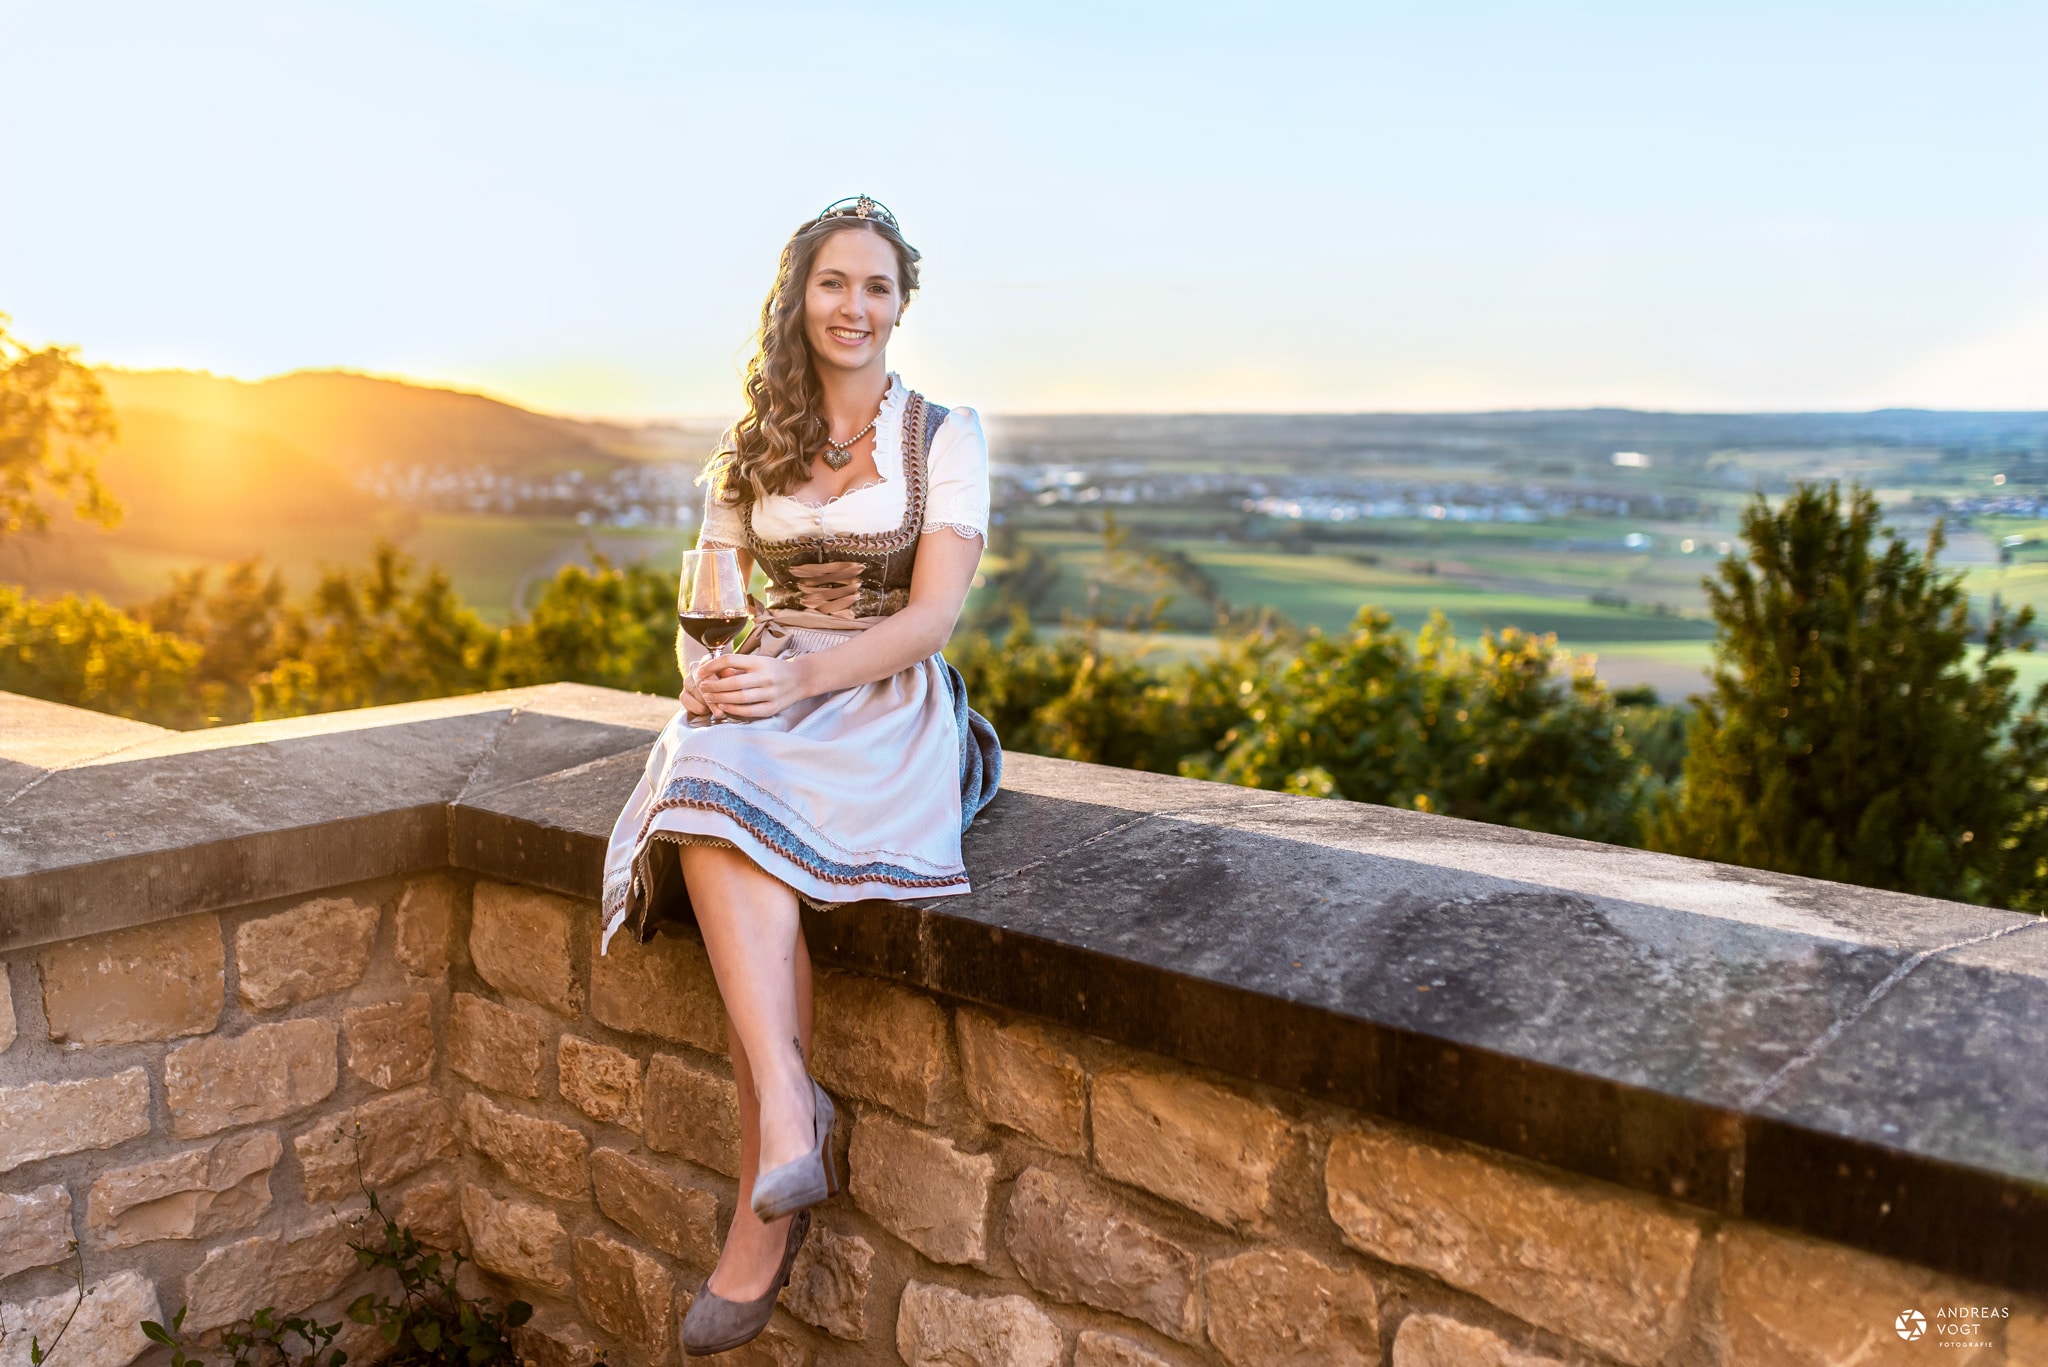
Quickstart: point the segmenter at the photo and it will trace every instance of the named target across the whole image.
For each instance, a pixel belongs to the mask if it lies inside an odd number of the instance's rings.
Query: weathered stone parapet
[[[442,1097],[425,1087],[372,1100],[325,1117],[292,1141],[306,1193],[316,1200],[341,1201],[365,1186],[384,1189],[457,1152],[450,1107]]]
[[[568,898],[484,880],[474,887],[469,949],[474,970],[491,986],[572,1019],[581,1015],[583,989],[572,958],[579,922],[578,909]]]
[[[96,1176],[90,1191],[88,1225],[98,1243],[114,1249],[165,1239],[196,1240],[246,1229],[257,1223],[272,1205],[271,1177],[284,1149],[275,1131],[256,1130],[230,1135],[205,1146]]]
[[[224,950],[219,919],[211,914],[177,919],[49,946],[39,958],[43,1013],[51,1039],[75,1046],[95,1046],[174,1038],[211,1032],[219,1023],[224,993]]]
[[[812,1064],[819,1079],[836,1092],[885,1106],[913,1120],[929,1123],[939,1119],[953,1075],[945,1012],[929,997],[868,976],[825,973],[816,978],[815,990],[818,1027]]]
[[[956,1363],[984,1364],[988,1367],[1058,1367],[1064,1353],[1063,1337],[1056,1322],[1025,1297],[1014,1295],[975,1296],[941,1285],[912,1282],[905,1288],[897,1314],[897,1345],[902,1361],[912,1367],[948,1367]]]
[[[0,1086],[0,1173],[42,1159],[96,1149],[107,1149],[149,1133],[150,1086],[146,1072],[133,1068],[111,1076]]]
[[[27,1269],[53,1265],[68,1257],[72,1241],[72,1201],[68,1189],[60,1185],[52,1184],[15,1194],[0,1192],[0,1280]]]
[[[0,1367],[31,1367],[31,1345],[54,1343],[62,1332],[67,1360],[93,1367],[118,1367],[135,1359],[149,1346],[139,1324],[163,1317],[155,1285],[139,1272],[127,1269],[87,1283],[85,1298],[64,1291],[18,1301],[0,1297]]]
[[[896,1236],[935,1263],[980,1265],[988,1259],[991,1206],[996,1168],[992,1155],[965,1152],[947,1135],[910,1125],[878,1109],[860,1117],[855,1123],[848,1152],[851,1195],[856,1205]]]
[[[180,1046],[167,1054],[164,1064],[165,1093],[173,1133],[184,1138],[201,1137],[238,1125],[271,1121],[318,1104],[334,1092],[338,1079],[338,1029],[331,1020],[301,1019],[273,1024],[255,1025],[236,1035],[218,1035]]]
[[[1056,1033],[1030,1020],[1000,1020],[983,1011],[963,1010],[957,1014],[957,1035],[965,1085],[976,1107],[989,1122],[1010,1128],[1056,1151],[1078,1158],[1087,1152],[1088,1102],[1086,1073],[1072,1050],[1061,1043]]]
[[[343,1216],[332,1216],[309,1227],[278,1234],[258,1236],[214,1248],[185,1280],[184,1303],[190,1311],[185,1326],[196,1333],[219,1328],[268,1306],[289,1315],[336,1295],[360,1270],[348,1241],[361,1237],[356,1224]]]
[[[1691,1367],[1882,1361],[1976,1330],[1975,1363],[2048,1365],[2048,1203],[2048,1097],[2016,1059],[2048,1016],[2037,924],[1999,914],[1766,877],[1433,819],[1014,757],[1005,792],[969,836],[973,897],[805,913],[820,971],[815,1069],[838,1099],[850,1189],[822,1207],[769,1333],[735,1362],[865,1365]],[[322,746],[324,776],[376,735],[357,781],[299,794],[295,828],[247,806],[201,850],[146,848],[146,829],[65,865],[60,808],[28,838],[20,802],[0,816],[0,1310],[8,1333],[62,1305],[72,1239],[97,1286],[91,1364],[121,1367],[141,1351],[104,1312],[193,1310],[210,1323],[266,1303],[332,1317],[361,1284],[345,1245],[367,1184],[424,1237],[470,1252],[488,1290],[540,1306],[521,1350],[536,1363],[678,1363],[673,1334],[734,1210],[741,1134],[720,1006],[702,945],[685,936],[598,952],[593,857],[663,706],[568,688],[524,693],[479,727],[479,700],[267,729],[261,748],[163,738],[139,755],[159,793]],[[1997,1045],[1958,1091],[1943,1031],[1960,1022]],[[1953,980],[2000,1004],[1980,1019],[1934,989]],[[96,780],[67,770],[36,784],[30,805]],[[1928,1318],[1926,1342],[1901,1341],[1893,1322],[1908,1304]],[[306,827],[304,802],[333,803],[331,825]]]
[[[822,1209],[759,1362],[1045,1362],[1135,1367],[1608,1363],[1831,1362],[1885,1343],[1866,1322],[1893,1299],[1959,1304],[2004,1295],[2022,1327],[1982,1326],[2004,1362],[2022,1362],[2039,1302],[1652,1197],[1034,1020],[842,971],[826,978],[851,1189]],[[41,1294],[76,1222],[95,1265],[130,1257],[164,1298],[214,1323],[266,1303],[333,1304],[354,1276],[345,1241],[367,1183],[421,1232],[466,1249],[501,1290],[541,1304],[550,1354],[607,1348],[616,1361],[670,1361],[676,1320],[713,1261],[732,1206],[739,1140],[731,1068],[717,1051],[604,1022],[592,977],[606,972],[563,935],[554,1002],[592,1002],[574,1018],[453,962],[439,981],[414,972],[393,931],[352,985],[293,1004],[312,1015],[277,1021],[237,997],[212,1035],[156,1043],[165,1087],[162,1120],[112,1144],[140,1147],[87,1182],[38,1181],[0,1207],[0,1245],[21,1284]],[[675,941],[636,952],[690,992],[702,948]],[[458,877],[428,874],[410,884],[442,890],[459,943],[478,943]],[[85,1151],[27,1160],[30,1177],[82,1172]],[[395,886],[307,901],[389,907],[407,896]],[[556,897],[540,904],[573,926],[595,920],[594,904]],[[35,1056],[75,1071],[96,1055],[49,1040]],[[151,1067],[127,1085],[149,1123]],[[103,1076],[35,1084],[103,1089]],[[606,1011],[638,1028],[654,1016]],[[230,944],[243,918],[223,912]]]
[[[385,936],[386,911],[408,891],[405,880],[388,880],[114,930],[14,953],[0,968],[9,981],[35,983],[33,1030],[0,1056],[0,1315],[0,1365],[27,1361],[20,1326],[49,1339],[45,1323],[68,1313],[74,1255],[97,1290],[74,1321],[52,1366],[120,1367],[143,1349],[138,1323],[189,1306],[187,1326],[202,1330],[267,1304],[288,1313],[330,1303],[362,1277],[348,1243],[360,1214],[362,1180],[428,1227],[459,1235],[449,1183],[437,1217],[430,1168],[458,1157],[435,1019],[447,1006],[447,987],[411,974]],[[466,914],[467,879],[440,878]]]
[[[350,1009],[343,1013],[348,1068],[354,1075],[380,1090],[393,1090],[424,1082],[431,1076],[437,1053],[435,1026],[430,998],[425,992],[415,992],[403,998]]]
[[[682,1156],[697,1164],[729,1177],[738,1175],[740,1139],[736,1086],[728,1069],[659,1052],[648,1062],[645,1092],[645,1126],[647,1146],[658,1152]]]
[[[1287,1153],[1291,1138],[1284,1118],[1275,1109],[1212,1084],[1181,1074],[1120,1071],[1094,1077],[1092,1085],[1095,1163],[1107,1174],[1191,1209],[1222,1224],[1245,1225],[1262,1217],[1270,1206],[1273,1174]]]
[[[867,1339],[877,1252],[868,1240],[856,1234],[843,1234],[821,1220],[814,1220],[813,1231],[792,1268],[791,1281],[779,1299],[792,1315],[837,1339],[859,1343]]]
[[[381,918],[381,907],[357,898],[315,898],[282,912],[241,923],[235,934],[235,957],[240,1001],[253,1010],[276,1010],[354,986],[367,969]]]
[[[556,1212],[528,1200],[500,1199],[476,1184],[466,1184],[461,1191],[461,1214],[478,1267],[524,1285],[525,1293],[566,1288],[571,1282],[569,1236]]]
[[[467,1144],[488,1159],[514,1184],[541,1195],[571,1200],[585,1196],[590,1184],[587,1162],[588,1141],[578,1129],[499,1106],[484,1096],[473,1094],[462,1099],[459,1114],[460,1133]]]
[[[1078,1175],[1065,1175],[1034,1167],[1017,1176],[1007,1206],[1006,1246],[1021,1276],[1037,1292],[1058,1301],[1087,1305],[1144,1323],[1182,1342],[1199,1342],[1203,1327],[1202,1258],[1199,1248],[1174,1237],[1104,1185]]]
[[[563,1034],[557,1045],[557,1076],[561,1096],[592,1120],[614,1124],[637,1134],[643,1130],[645,1064],[630,1053],[571,1034]]]
[[[590,1154],[589,1164],[599,1211],[620,1229],[687,1266],[708,1268],[716,1262],[719,1246],[719,1199],[718,1190],[649,1158],[613,1148],[598,1148]]]
[[[1330,1214],[1352,1246],[1386,1263],[1422,1269],[1530,1321],[1641,1367],[1662,1361],[1680,1339],[1701,1235],[1699,1223],[1646,1197],[1579,1183],[1383,1127],[1370,1127],[1341,1134],[1331,1144],[1325,1175]]]
[[[546,1022],[469,993],[459,992],[454,995],[449,1034],[450,1066],[457,1074],[484,1087],[513,1096],[536,1098],[541,1096],[549,1033]]]

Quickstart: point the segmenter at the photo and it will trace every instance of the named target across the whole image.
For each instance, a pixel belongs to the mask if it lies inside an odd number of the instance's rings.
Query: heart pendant
[[[835,471],[843,470],[852,461],[852,452],[828,447],[827,452],[823,453],[822,458],[829,468]]]

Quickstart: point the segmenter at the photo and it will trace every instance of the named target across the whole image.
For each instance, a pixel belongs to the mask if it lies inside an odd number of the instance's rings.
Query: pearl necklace
[[[827,445],[832,449],[822,455],[824,461],[834,472],[843,470],[853,458],[849,448],[871,432],[877,425],[881,411],[879,407],[876,416],[865,426],[843,442],[833,441],[828,434]]]

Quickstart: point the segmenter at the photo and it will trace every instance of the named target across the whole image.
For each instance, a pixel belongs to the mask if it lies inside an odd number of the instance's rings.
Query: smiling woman
[[[992,727],[968,708],[961,676],[940,657],[978,564],[989,518],[988,455],[976,413],[932,405],[887,370],[886,348],[917,283],[917,256],[883,206],[865,197],[832,205],[786,244],[745,385],[747,410],[713,463],[699,550],[726,550],[737,562],[736,586],[758,565],[770,578],[769,601],[741,654],[709,658],[685,635],[683,708],[663,731],[612,834],[604,877],[605,942],[623,927],[639,939],[695,921],[725,1002],[742,1125],[739,1203],[717,1268],[698,1291],[682,1330],[685,1352],[702,1356],[741,1346],[765,1328],[816,1205],[840,1185],[832,1154],[833,1103],[807,1074],[812,980],[797,905],[967,893],[960,836],[996,789],[1002,758]]]

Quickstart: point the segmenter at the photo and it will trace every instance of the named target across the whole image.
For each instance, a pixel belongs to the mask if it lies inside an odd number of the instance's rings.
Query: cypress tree
[[[1800,485],[1775,511],[1760,496],[1744,512],[1746,556],[1727,559],[1706,585],[1719,630],[1711,688],[1693,716],[1682,784],[1650,818],[1651,847],[1720,861],[1877,887],[2038,910],[2048,904],[2048,826],[2040,810],[2048,779],[2048,685],[2022,707],[2006,652],[2029,648],[2030,608],[2009,617],[1994,606],[1977,660],[1971,661],[1969,603],[1961,577],[1937,566],[1944,533],[1938,523],[1921,552],[1881,525],[1877,502],[1866,490]]]

